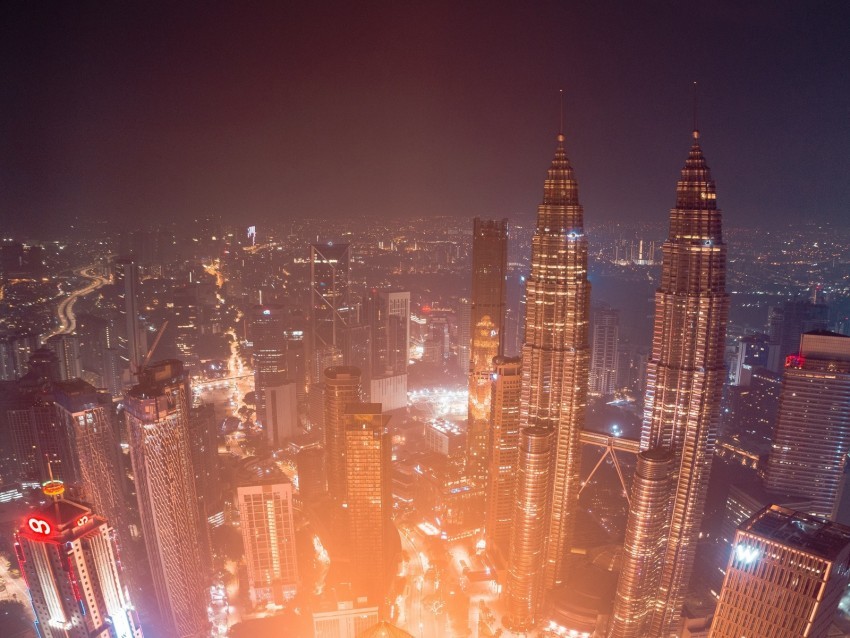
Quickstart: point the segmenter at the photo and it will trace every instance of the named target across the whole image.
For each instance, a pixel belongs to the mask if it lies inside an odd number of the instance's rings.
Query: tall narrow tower
[[[492,381],[492,414],[488,440],[488,474],[487,478],[485,535],[488,553],[497,556],[501,565],[509,555],[510,539],[514,510],[514,504],[519,452],[519,422],[522,381],[520,357],[497,357],[494,361],[494,371]]]
[[[532,269],[527,283],[525,340],[522,353],[523,393],[521,403],[521,426],[540,428],[553,434],[547,532],[544,538],[543,590],[548,590],[563,581],[565,569],[565,560],[571,545],[579,488],[580,452],[580,431],[584,423],[588,391],[589,355],[588,332],[590,285],[587,279],[588,249],[583,227],[583,210],[579,202],[577,184],[564,148],[564,135],[558,134],[555,154],[544,185],[544,199],[538,209],[536,229],[532,242]]]
[[[179,360],[166,360],[151,365],[140,374],[139,383],[129,390],[125,398],[125,412],[138,502],[146,548],[163,626],[169,636],[177,638],[201,638],[209,634],[201,533],[189,436],[190,389],[188,379]]]
[[[484,220],[476,217],[473,222],[471,305],[470,320],[471,343],[469,371],[468,436],[467,475],[476,486],[483,488],[487,480],[487,444],[490,419],[491,376],[494,358],[503,354],[504,332],[506,305],[507,239],[507,220]]]
[[[655,315],[652,351],[647,367],[647,383],[641,449],[664,447],[673,451],[675,488],[672,503],[668,545],[665,552],[656,608],[648,636],[665,638],[677,629],[687,586],[691,575],[703,512],[718,425],[722,387],[725,373],[724,344],[729,298],[725,290],[726,251],[721,232],[721,212],[717,209],[715,185],[699,144],[699,133],[695,129],[693,144],[677,185],[676,207],[671,210],[669,235],[663,246],[663,264],[661,284],[655,296]]]
[[[360,403],[361,399],[361,372],[358,367],[334,366],[324,370],[324,437],[328,493],[338,505],[346,500],[346,447],[345,443],[346,431],[345,409],[348,404]]]

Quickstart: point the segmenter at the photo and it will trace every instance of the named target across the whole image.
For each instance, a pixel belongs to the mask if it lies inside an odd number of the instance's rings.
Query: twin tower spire
[[[644,416],[640,447],[647,480],[634,480],[633,492],[660,478],[668,490],[654,500],[633,493],[623,564],[609,636],[667,638],[676,629],[694,559],[716,435],[723,375],[723,346],[729,299],[725,292],[725,254],[715,186],[701,149],[695,122],[692,145],[676,189],[676,203],[670,214],[669,236],[663,247],[662,283],[656,295],[655,327],[647,380]],[[519,452],[508,568],[508,614],[505,620],[510,629],[521,631],[535,627],[544,597],[564,581],[570,570],[580,486],[581,436],[587,405],[590,356],[589,340],[590,288],[587,275],[588,249],[575,174],[564,149],[563,114],[554,157],[548,170],[532,243],[532,262],[526,290],[526,318],[522,362]],[[654,547],[651,566],[641,547]],[[646,525],[647,519],[665,519],[663,525]]]

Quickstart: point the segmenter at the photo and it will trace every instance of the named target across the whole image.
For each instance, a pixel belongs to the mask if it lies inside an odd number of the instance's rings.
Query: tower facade
[[[545,540],[548,529],[548,509],[551,496],[551,466],[554,454],[553,445],[555,434],[549,429],[541,427],[531,427],[520,430],[519,458],[510,545],[510,556],[507,579],[508,599],[508,614],[506,620],[509,629],[520,632],[531,629],[535,624],[543,591],[543,573],[541,569],[545,556]]]
[[[823,638],[828,634],[842,596],[850,580],[850,527],[842,525],[776,505],[769,505],[738,528],[709,636],[713,638],[795,638]]]
[[[358,594],[366,594],[376,602],[380,602],[385,594],[388,586],[387,574],[389,566],[390,549],[386,536],[391,523],[392,502],[391,481],[391,440],[387,427],[389,416],[382,414],[382,405],[370,403],[351,403],[345,409],[345,440],[346,500],[348,507],[350,539],[353,562],[353,580]]]
[[[361,371],[356,367],[336,366],[324,370],[324,406],[325,462],[328,493],[338,504],[346,501],[346,443],[346,428],[345,409],[348,404],[360,403],[361,399]]]
[[[672,492],[673,455],[670,451],[658,448],[641,452],[638,456],[635,477],[631,488],[630,513],[624,540],[623,557],[609,638],[644,638],[646,630],[657,591],[664,551],[666,547],[670,499]]]
[[[593,396],[601,396],[613,394],[617,387],[619,336],[619,311],[606,305],[601,305],[593,309],[591,348],[591,359],[589,383],[589,394]]]
[[[67,500],[59,500],[29,514],[17,531],[15,547],[20,568],[29,591],[39,636],[46,638],[88,638],[93,637],[140,638],[144,635],[123,583],[113,531],[106,520],[87,507]]]
[[[850,336],[820,331],[802,335],[798,354],[789,356],[785,364],[778,415],[767,466],[765,485],[767,489],[779,493],[806,497],[812,504],[807,510],[810,514],[833,519],[837,516],[845,479],[847,456],[850,451]]]
[[[556,151],[545,182],[543,203],[538,208],[536,228],[532,241],[532,267],[526,286],[526,310],[525,339],[522,351],[523,393],[521,403],[521,426],[540,428],[553,434],[550,500],[548,506],[547,532],[543,538],[543,589],[548,590],[563,581],[566,557],[570,550],[579,490],[580,448],[579,435],[585,419],[589,365],[588,329],[590,285],[587,279],[587,243],[583,227],[583,209],[579,203],[577,182],[564,149],[564,135],[558,135]]]
[[[55,383],[54,390],[54,400],[58,419],[70,436],[71,445],[77,459],[81,499],[92,505],[94,510],[104,516],[122,538],[127,532],[127,514],[116,428],[113,419],[111,397],[104,397],[93,386],[79,379]]]
[[[272,462],[265,463],[256,459],[250,459],[241,468],[237,490],[240,524],[245,552],[249,584],[249,595],[254,606],[270,601],[279,604],[296,593],[298,580],[293,513],[293,491],[291,482]]]
[[[488,470],[487,477],[485,537],[488,551],[503,561],[507,560],[509,553],[519,452],[520,401],[522,388],[521,358],[495,357],[491,387],[492,396],[491,415],[492,420],[488,435]]]
[[[669,540],[665,551],[656,608],[648,635],[665,638],[677,629],[686,590],[691,575],[704,507],[718,426],[722,388],[725,374],[724,345],[729,296],[725,292],[726,250],[721,231],[721,211],[717,208],[715,186],[700,145],[698,132],[694,130],[694,140],[677,186],[676,206],[671,210],[669,234],[664,244],[661,284],[655,296],[655,314],[652,350],[647,366],[647,379],[641,449],[663,447],[673,451],[676,487],[671,503]]]
[[[324,369],[332,365],[340,365],[342,361],[343,330],[349,325],[352,311],[349,302],[349,244],[311,244],[311,279],[310,346],[310,382],[320,384]]]
[[[144,539],[162,623],[168,634],[180,638],[200,638],[208,636],[206,570],[202,558],[203,532],[200,528],[189,432],[190,404],[189,383],[179,360],[164,360],[149,366],[125,396],[125,411],[132,464]]]
[[[503,354],[504,330],[506,307],[507,239],[508,235],[507,220],[484,220],[476,217],[473,222],[472,261],[472,279],[470,317],[470,334],[468,432],[467,475],[472,482],[483,488],[487,480],[487,445],[490,420],[491,376],[494,358]]]
[[[253,307],[252,311],[251,330],[251,338],[253,345],[252,358],[254,373],[257,417],[271,435],[269,439],[273,446],[279,447],[280,441],[275,441],[273,435],[275,429],[270,421],[267,409],[269,389],[281,386],[286,378],[286,341],[284,319],[284,308],[277,304],[266,304]]]

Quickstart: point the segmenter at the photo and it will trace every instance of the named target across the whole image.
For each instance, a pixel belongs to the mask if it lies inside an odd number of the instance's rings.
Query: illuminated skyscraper
[[[72,334],[58,334],[48,338],[45,342],[44,347],[51,349],[56,355],[59,361],[60,371],[59,379],[64,380],[74,379],[80,377],[82,372],[80,346],[80,341],[79,336]]]
[[[579,435],[585,419],[589,367],[588,326],[590,286],[587,280],[587,244],[583,227],[583,209],[579,203],[577,183],[564,149],[564,135],[558,134],[555,154],[545,182],[543,203],[538,208],[536,229],[532,241],[532,268],[527,282],[525,340],[522,351],[523,392],[521,404],[521,426],[539,428],[553,434],[550,501],[542,510],[549,512],[547,521],[548,531],[543,537],[544,547],[533,548],[533,555],[544,555],[543,574],[543,591],[563,582],[566,558],[570,551],[579,491],[580,449]],[[539,606],[539,597],[532,606]]]
[[[89,638],[94,637],[141,638],[143,634],[137,616],[124,588],[113,531],[107,521],[84,505],[65,500],[59,500],[29,514],[16,533],[16,553],[31,599],[39,635],[43,638]]]
[[[677,629],[694,559],[703,513],[720,413],[721,391],[725,376],[724,345],[729,296],[725,290],[726,250],[721,231],[721,212],[717,209],[715,186],[698,140],[699,134],[694,130],[694,140],[677,186],[676,208],[671,209],[669,235],[663,246],[662,284],[656,294],[652,351],[647,366],[647,383],[641,444],[641,450],[663,447],[673,451],[676,487],[672,502],[669,538],[663,561],[656,607],[648,636],[666,638]]]
[[[543,572],[540,568],[544,560],[545,540],[548,529],[548,509],[551,496],[551,470],[554,434],[549,428],[531,427],[520,430],[519,458],[510,545],[510,559],[508,568],[507,587],[508,598],[506,623],[509,629],[520,632],[531,629],[536,622],[543,591]]]
[[[105,396],[88,383],[76,379],[55,384],[53,395],[59,421],[69,434],[72,449],[77,459],[80,495],[82,500],[92,504],[94,510],[106,517],[123,538],[127,531],[127,514],[116,428],[113,420],[111,397]]]
[[[609,638],[643,638],[650,619],[659,581],[664,550],[666,546],[670,499],[672,492],[673,455],[669,451],[657,448],[641,452],[638,456],[636,472],[631,491],[630,510],[624,543],[622,564]]]
[[[293,491],[291,482],[277,467],[269,456],[268,463],[252,457],[241,465],[237,494],[241,529],[245,553],[251,602],[256,606],[270,601],[279,604],[295,594],[298,581],[293,514]]]
[[[487,444],[491,413],[490,406],[493,359],[503,354],[504,329],[506,305],[507,240],[508,232],[506,219],[498,221],[475,218],[473,222],[472,261],[472,278],[470,320],[471,343],[469,365],[469,380],[467,477],[478,487],[483,488],[487,481]]]
[[[371,359],[369,367],[369,397],[372,402],[380,402],[386,411],[407,407],[407,374],[410,339],[410,292],[404,291],[372,290],[367,301],[367,319],[370,329]]]
[[[779,410],[766,472],[765,488],[775,492],[805,497],[812,502],[807,513],[833,519],[837,517],[846,475],[847,456],[850,451],[850,337],[830,332],[813,332],[802,335],[798,354],[787,357],[780,396]]]
[[[510,539],[514,508],[514,501],[519,453],[519,430],[522,375],[520,358],[497,357],[494,361],[494,371],[491,383],[492,401],[492,423],[488,435],[488,471],[487,476],[485,536],[488,552],[505,560],[509,555]]]
[[[269,389],[281,386],[286,378],[286,339],[284,321],[284,307],[275,304],[256,305],[252,311],[252,320],[250,324],[255,385],[257,419],[265,426],[269,441],[273,447],[280,447],[282,442],[273,438],[277,428],[270,421],[267,409]]]
[[[338,503],[345,503],[346,491],[346,453],[345,434],[346,422],[344,413],[347,405],[361,402],[361,371],[354,367],[336,366],[324,370],[324,413],[325,465],[327,476],[327,487],[329,495]]]
[[[391,556],[387,536],[391,528],[392,499],[391,482],[391,440],[387,426],[390,416],[382,414],[382,405],[371,403],[354,403],[348,405],[345,411],[345,440],[346,501],[348,506],[350,541],[352,557],[352,580],[357,594],[366,594],[379,604],[387,592],[388,584],[387,575]]]
[[[842,525],[776,505],[766,507],[738,528],[709,638],[824,638],[828,634],[842,596],[850,580],[850,527]]]
[[[589,394],[597,396],[612,395],[617,388],[619,336],[619,310],[614,309],[607,305],[599,305],[593,309],[592,316],[591,359],[589,383]]]
[[[311,244],[311,265],[310,364],[310,382],[320,384],[325,367],[342,364],[342,347],[343,329],[349,325],[352,312],[349,297],[349,244]]]
[[[162,624],[168,635],[177,638],[204,638],[208,637],[206,573],[203,557],[202,529],[200,525],[189,433],[190,401],[191,396],[188,379],[179,360],[165,360],[148,366],[140,376],[138,384],[130,389],[125,398],[125,410],[133,471],[144,538]]]

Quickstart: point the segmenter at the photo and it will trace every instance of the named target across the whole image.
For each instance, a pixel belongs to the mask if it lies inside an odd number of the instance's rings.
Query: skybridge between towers
[[[585,488],[606,459],[610,457],[621,483],[627,501],[631,506],[629,491],[617,456],[617,452],[637,455],[640,451],[640,441],[612,436],[607,434],[584,430],[580,434],[580,442],[584,445],[588,445],[605,450],[590,473],[581,483],[579,495]]]

